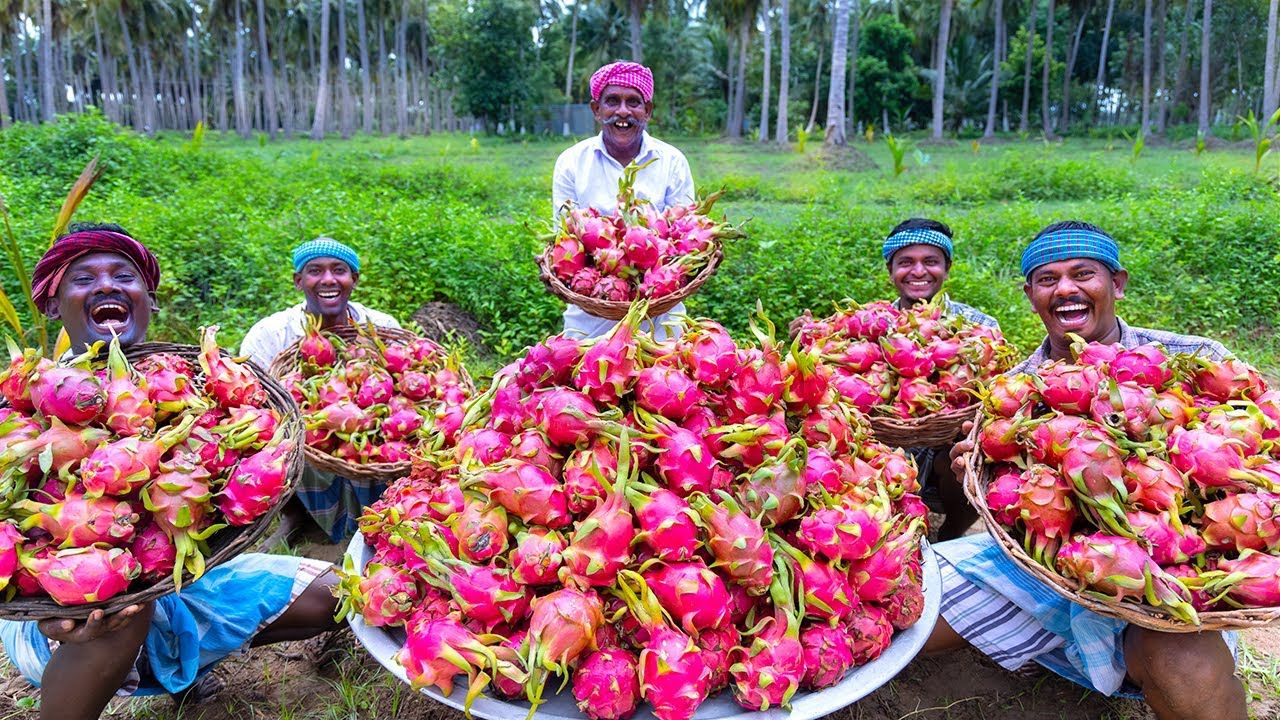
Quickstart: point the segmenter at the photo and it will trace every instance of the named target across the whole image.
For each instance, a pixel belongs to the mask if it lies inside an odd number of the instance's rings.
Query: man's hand
[[[789,336],[792,340],[798,335],[805,325],[812,322],[813,318],[809,309],[806,309],[803,314],[792,321],[789,325]]]
[[[44,636],[61,643],[82,643],[94,640],[123,628],[136,616],[149,606],[142,603],[128,606],[113,614],[107,616],[102,609],[94,609],[85,621],[63,618],[52,618],[39,621],[38,628]]]
[[[965,421],[962,427],[964,438],[956,442],[952,447],[950,452],[951,468],[956,478],[962,478],[964,475],[964,456],[969,452],[974,450],[974,443],[968,437],[972,430],[973,426],[973,421]]]

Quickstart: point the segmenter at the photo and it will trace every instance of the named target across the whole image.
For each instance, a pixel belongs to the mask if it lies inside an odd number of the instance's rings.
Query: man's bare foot
[[[191,686],[180,692],[170,694],[176,710],[202,704],[210,700],[223,690],[225,686],[225,682],[215,674],[211,672],[196,680]]]

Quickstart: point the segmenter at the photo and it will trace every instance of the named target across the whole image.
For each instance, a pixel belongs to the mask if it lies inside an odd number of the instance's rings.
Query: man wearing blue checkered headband
[[[1085,687],[1109,696],[1142,697],[1160,720],[1246,720],[1245,691],[1235,673],[1236,634],[1229,632],[1164,633],[1098,614],[1062,597],[1016,565],[987,531],[934,545],[942,577],[941,617],[925,647],[926,654],[972,646],[1009,671],[1034,663]],[[1229,353],[1220,343],[1203,337],[1129,326],[1116,315],[1116,301],[1121,299],[1129,276],[1121,264],[1117,241],[1100,228],[1077,220],[1048,225],[1026,246],[1021,263],[1025,294],[1046,328],[1046,340],[1011,373],[1034,373],[1049,362],[1071,359],[1070,334],[1091,342],[1115,343],[1125,348],[1159,342],[1168,353],[1188,353],[1219,361]],[[974,443],[963,439],[952,450],[953,469],[957,470]]]

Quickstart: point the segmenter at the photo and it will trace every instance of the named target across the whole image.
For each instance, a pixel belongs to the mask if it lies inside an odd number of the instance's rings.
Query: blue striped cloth
[[[375,481],[370,482],[356,481],[307,466],[296,491],[297,496],[314,520],[334,543],[341,543],[354,535],[358,528],[358,519],[363,513],[363,508],[379,499],[387,487],[387,483]]]
[[[882,248],[882,256],[887,262],[894,253],[903,248],[911,245],[920,244],[930,245],[942,249],[949,261],[953,254],[953,247],[952,240],[943,233],[938,231],[922,228],[913,228],[890,235],[884,242]]]
[[[1114,273],[1121,269],[1118,245],[1114,239],[1102,233],[1085,229],[1063,229],[1044,234],[1034,239],[1023,252],[1021,260],[1021,274],[1026,277],[1034,270],[1043,265],[1064,260],[1082,258],[1093,259],[1103,263]]]
[[[304,243],[293,250],[292,259],[295,272],[300,272],[307,262],[322,257],[331,257],[345,262],[353,272],[360,272],[360,266],[359,259],[354,249],[342,243],[327,237],[320,237]]]
[[[179,594],[166,595],[155,601],[155,611],[137,664],[118,694],[152,695],[179,692],[187,688],[227,656],[246,649],[254,636],[281,615],[308,586],[331,566],[325,562],[297,557],[251,553],[242,555],[211,569]],[[0,639],[11,662],[31,684],[37,687],[56,645],[39,632],[36,621],[0,621]]]

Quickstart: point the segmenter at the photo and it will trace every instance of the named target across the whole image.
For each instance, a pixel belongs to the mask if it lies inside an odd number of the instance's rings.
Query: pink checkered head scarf
[[[649,68],[638,63],[626,61],[618,61],[601,67],[592,75],[590,83],[591,96],[593,101],[599,101],[604,88],[609,85],[614,85],[632,88],[638,91],[646,102],[652,101],[654,84],[652,72]]]

